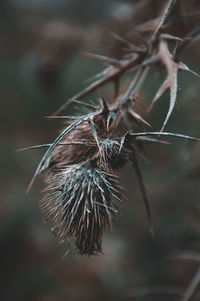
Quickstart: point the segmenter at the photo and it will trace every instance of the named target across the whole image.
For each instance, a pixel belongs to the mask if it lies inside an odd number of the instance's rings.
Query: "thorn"
[[[49,119],[77,119],[81,117],[79,116],[61,116],[52,115],[48,116],[44,116],[44,118]]]
[[[130,109],[129,108],[128,112],[133,118],[145,124],[150,127],[152,126],[137,113],[134,111]]]
[[[51,146],[50,145],[52,144],[43,144],[39,145],[32,146],[21,148],[15,151],[18,152],[29,150],[34,149],[45,147]]]
[[[152,40],[154,39],[162,26],[166,20],[168,16],[176,2],[176,0],[168,0],[166,5],[164,9],[163,8],[163,12],[159,18],[159,23],[152,36]]]
[[[138,141],[149,142],[155,142],[170,145],[168,144],[172,144],[170,142],[162,140],[154,139],[156,138],[141,137],[136,137],[137,142]]]
[[[187,139],[196,141],[200,141],[200,138],[197,138],[190,136],[182,134],[167,132],[145,132],[137,133],[133,133],[129,131],[126,135],[133,136],[131,137],[146,136],[167,136],[171,137]]]
[[[160,87],[158,91],[156,93],[153,99],[151,104],[147,110],[147,113],[149,113],[152,109],[154,105],[161,96],[165,93],[168,88],[168,83],[167,78]]]
[[[87,83],[88,82],[94,80],[100,79],[102,77],[106,76],[113,67],[111,66],[109,66],[102,71],[92,76],[85,80],[83,81]]]
[[[172,54],[172,56],[174,59],[175,61],[177,58],[176,54],[179,43],[179,41],[176,41],[176,44]]]
[[[27,150],[27,147],[23,148],[22,148],[15,150],[15,152],[19,152]]]
[[[97,54],[92,53],[85,51],[81,53],[83,53],[84,54],[92,58],[93,58],[103,61],[104,63],[118,67],[122,64],[121,63],[120,60],[113,58]]]
[[[94,122],[90,119],[87,120],[89,124],[94,138],[96,142],[100,153],[101,153],[101,147],[99,142],[97,133],[95,127]]]
[[[128,41],[117,34],[111,31],[111,35],[114,39],[119,41],[127,45],[128,45],[129,48],[133,51],[137,53],[143,53],[147,50],[146,49],[139,47]]]
[[[35,180],[35,177],[33,177],[28,186],[25,193],[28,194],[29,193],[32,186]]]
[[[74,99],[71,101],[82,105],[85,106],[95,109],[96,109],[98,108],[94,105],[89,103],[86,103],[76,99]]]
[[[108,132],[109,130],[113,124],[110,122],[115,121],[116,121],[116,116],[114,112],[112,111],[110,111],[108,115],[106,123],[106,128]]]
[[[119,152],[120,153],[126,138],[126,133],[125,136],[124,135],[121,139],[120,145]]]
[[[181,62],[178,63],[179,69],[187,71],[193,74],[198,77],[200,77],[200,74],[199,74],[192,70],[185,64]]]
[[[101,101],[100,105],[102,106],[103,104],[103,108],[105,112],[109,112],[109,109],[106,101],[99,87],[97,87],[97,89],[101,97]]]
[[[168,34],[160,34],[160,36],[158,37],[165,39],[173,40],[181,42],[185,41],[184,40],[184,39],[179,37]]]

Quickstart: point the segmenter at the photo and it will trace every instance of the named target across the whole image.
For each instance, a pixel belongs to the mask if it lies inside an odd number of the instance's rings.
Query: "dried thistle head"
[[[107,228],[112,229],[112,225],[116,223],[115,216],[118,211],[117,201],[120,197],[117,187],[117,182],[116,177],[96,167],[94,167],[92,162],[85,164],[78,164],[64,167],[58,172],[47,179],[48,185],[44,192],[44,196],[41,202],[41,206],[42,210],[45,214],[47,220],[49,221],[58,237],[63,241],[70,238],[74,239],[78,250],[82,254],[86,254],[91,255],[96,254],[102,251],[101,247],[102,235],[106,227]]]

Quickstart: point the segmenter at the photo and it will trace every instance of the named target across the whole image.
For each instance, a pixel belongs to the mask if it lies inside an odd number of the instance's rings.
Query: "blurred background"
[[[122,183],[126,189],[125,193],[129,201],[124,204],[122,214],[118,219],[119,225],[112,233],[106,232],[103,241],[103,254],[96,257],[79,256],[71,243],[60,244],[50,231],[50,227],[45,223],[39,207],[40,191],[43,187],[42,178],[37,180],[30,193],[26,196],[25,191],[43,152],[39,150],[31,150],[21,153],[14,152],[20,147],[52,142],[62,125],[60,121],[45,119],[69,98],[88,85],[86,80],[103,69],[103,64],[84,55],[83,50],[119,58],[123,53],[122,45],[114,40],[109,32],[115,32],[132,41],[135,27],[158,16],[164,1],[80,0],[0,0],[0,64],[1,134],[0,163],[1,168],[0,235],[0,301],[40,301],[145,300],[180,300],[179,294],[186,289],[198,267],[198,262],[192,260],[192,254],[200,254],[200,206],[199,202],[200,188],[200,144],[183,140],[173,139],[172,145],[149,145],[146,150],[148,162],[142,160],[142,169],[150,197],[157,240],[152,242],[140,191],[133,169],[128,164],[120,174]],[[178,104],[166,130],[200,137],[200,125],[199,121],[200,103],[199,97],[200,91],[199,79],[191,74],[182,72],[179,76]],[[200,25],[200,4],[198,0],[184,1],[177,1],[169,21],[169,32],[183,37]],[[149,72],[140,96],[145,107],[140,114],[144,113],[164,77],[153,69]],[[181,59],[195,71],[200,73],[199,41],[197,37],[180,54]],[[155,107],[147,119],[155,131],[160,128],[168,107],[167,93]],[[158,287],[174,288],[175,295],[151,295]],[[112,86],[108,85],[101,90],[107,99],[112,99]],[[80,113],[82,109],[71,106],[67,113]],[[98,95],[94,93],[85,98],[95,101]],[[184,261],[180,258],[182,253],[187,254],[189,260]]]

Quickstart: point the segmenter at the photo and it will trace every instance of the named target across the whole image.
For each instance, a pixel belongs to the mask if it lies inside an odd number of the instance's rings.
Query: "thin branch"
[[[145,205],[147,215],[149,223],[150,228],[150,232],[153,238],[155,238],[155,235],[153,227],[152,219],[151,215],[151,211],[149,199],[147,194],[146,187],[145,187],[141,171],[139,164],[138,158],[137,158],[136,154],[132,153],[130,154],[129,155],[131,160],[135,169],[135,170],[138,180],[143,197],[143,198]]]

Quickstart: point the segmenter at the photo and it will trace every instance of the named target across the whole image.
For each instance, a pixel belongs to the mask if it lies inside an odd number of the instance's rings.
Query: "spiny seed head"
[[[63,241],[69,238],[74,238],[77,248],[81,254],[86,254],[91,255],[101,252],[101,244],[103,231],[107,227],[112,228],[112,224],[115,223],[114,215],[118,212],[118,205],[112,199],[114,198],[120,200],[120,196],[116,188],[117,184],[116,177],[103,171],[98,168],[94,167],[90,164],[78,164],[65,168],[48,178],[48,186],[45,190],[45,195],[41,202],[41,207],[46,216],[47,220],[51,223],[54,230],[58,237]]]

